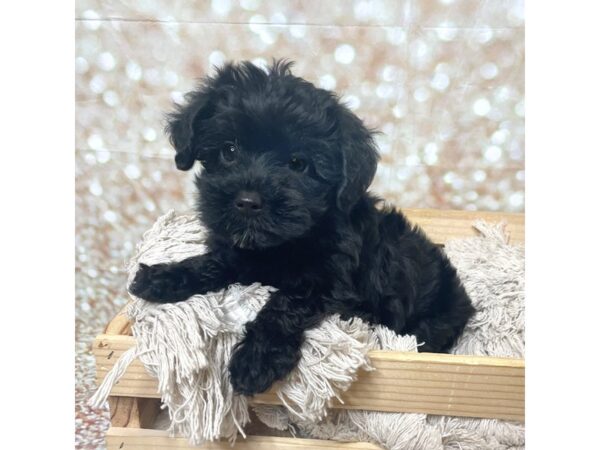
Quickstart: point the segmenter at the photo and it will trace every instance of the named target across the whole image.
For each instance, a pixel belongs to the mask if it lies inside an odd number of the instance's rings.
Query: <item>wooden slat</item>
[[[131,335],[131,324],[127,315],[127,311],[128,305],[125,305],[113,319],[108,324],[105,329],[104,334],[111,335]]]
[[[474,221],[481,219],[491,223],[497,223],[503,221],[507,224],[506,229],[509,234],[509,242],[513,244],[524,243],[525,235],[524,214],[497,212],[463,211],[452,210],[418,209],[402,208],[401,210],[411,222],[420,226],[431,240],[437,244],[443,244],[450,239],[463,238],[470,237],[478,235],[476,231],[472,226]]]
[[[127,397],[109,396],[109,404],[111,425],[114,427],[139,428],[150,428],[153,424],[160,410],[160,400],[153,398],[141,398]]]
[[[110,427],[106,435],[107,450],[146,449],[150,450],[169,449],[187,449],[192,450],[198,448],[209,450],[232,450],[230,444],[226,441],[222,441],[206,443],[200,447],[191,447],[186,438],[178,437],[171,438],[166,431],[112,427]],[[272,450],[276,449],[287,450],[312,449],[317,450],[330,450],[334,449],[353,450],[377,450],[382,448],[373,444],[360,442],[352,443],[346,443],[324,440],[291,438],[268,436],[249,436],[245,439],[239,436],[234,448],[242,450]]]
[[[470,417],[497,418],[524,421],[524,361],[520,359],[421,353],[374,351],[369,353],[375,371],[360,371],[358,379],[343,396],[343,403],[335,402],[334,407],[350,409],[362,409],[392,412],[417,412]],[[139,361],[135,361],[113,389],[110,395],[155,398],[159,397],[156,380],[148,375]],[[97,379],[99,383],[121,354],[135,344],[132,336],[117,336],[101,335],[94,341],[93,350],[97,364]],[[281,404],[274,392],[268,392],[254,397],[253,402],[263,404]]]

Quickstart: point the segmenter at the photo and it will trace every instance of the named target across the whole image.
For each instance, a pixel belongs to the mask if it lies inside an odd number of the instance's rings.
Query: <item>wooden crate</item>
[[[335,403],[335,408],[356,409],[391,412],[411,412],[466,417],[493,418],[524,421],[524,359],[385,351],[373,351],[368,354],[376,371],[359,373],[358,379],[343,396],[343,403]],[[152,425],[159,411],[160,401],[156,380],[148,375],[139,361],[134,361],[112,390],[109,399],[111,414],[111,427],[106,434],[107,449],[145,448],[150,449],[169,448],[185,449],[189,448],[186,438],[169,438],[166,432],[152,429]],[[506,221],[511,243],[524,243],[524,215],[518,214],[406,209],[405,213],[412,222],[420,225],[429,237],[441,246],[450,238],[462,238],[477,235],[471,224],[478,218],[491,222]],[[123,352],[135,344],[125,311],[121,311],[107,326],[104,332],[96,338],[93,344],[93,353],[96,359],[97,381],[101,381]],[[330,441],[294,438],[282,436],[263,436],[253,435],[245,439],[240,438],[235,446],[244,449],[296,449],[300,448],[321,449],[341,448],[346,449],[375,449],[380,447],[369,443],[342,443]],[[274,393],[268,392],[254,397],[255,404],[280,404]],[[202,447],[209,449],[230,449],[229,442],[214,442]],[[266,427],[254,426],[249,430],[250,434],[264,433]]]

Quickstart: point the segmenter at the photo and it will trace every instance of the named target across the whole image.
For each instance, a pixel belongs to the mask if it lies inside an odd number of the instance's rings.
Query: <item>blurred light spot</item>
[[[419,87],[414,91],[413,96],[416,101],[421,103],[427,101],[430,97],[430,92],[427,88],[423,87]]]
[[[465,195],[465,199],[470,202],[471,202],[475,201],[478,197],[478,195],[476,191],[468,191]]]
[[[240,5],[243,9],[253,11],[257,9],[260,5],[260,0],[240,0]]]
[[[524,2],[518,0],[514,2],[513,7],[508,11],[507,17],[512,26],[519,26],[523,24],[525,18],[524,15]]]
[[[397,118],[401,118],[405,116],[407,112],[406,109],[407,108],[403,105],[397,104],[392,110],[393,115]]]
[[[511,194],[509,198],[509,202],[513,207],[518,208],[522,207],[524,203],[524,196],[522,192],[516,192]]]
[[[439,2],[446,5],[450,5],[450,4],[454,3],[455,0],[439,0]]]
[[[259,34],[260,39],[267,45],[271,45],[275,43],[277,39],[276,40],[276,35],[272,32],[266,29],[263,29]]]
[[[436,64],[435,71],[437,72],[446,73],[446,74],[451,71],[451,66],[447,63],[443,62]]]
[[[295,38],[296,38],[300,39],[304,37],[306,33],[306,26],[302,24],[294,24],[289,27],[290,34]]]
[[[93,134],[88,138],[87,143],[90,148],[94,150],[98,150],[103,148],[103,140],[101,136],[96,134]]]
[[[491,108],[491,106],[489,102],[486,98],[479,98],[473,103],[473,107],[472,108],[474,113],[479,116],[486,116],[489,112]]]
[[[111,71],[116,65],[116,61],[113,55],[109,52],[104,52],[99,55],[98,56],[97,61],[98,65],[102,70],[107,71]]]
[[[509,135],[510,134],[508,130],[504,129],[499,129],[492,134],[491,140],[494,144],[499,145],[505,143]]]
[[[105,163],[111,160],[111,156],[109,151],[98,151],[96,154],[96,158],[99,163]]]
[[[525,106],[523,101],[520,101],[515,105],[514,110],[515,114],[519,116],[520,117],[524,117],[525,115]]]
[[[160,182],[162,179],[162,172],[157,170],[152,173],[152,179],[157,182]]]
[[[170,95],[171,100],[175,103],[179,105],[181,105],[185,103],[185,98],[183,93],[179,91],[172,91]]]
[[[496,65],[493,63],[487,62],[489,63],[486,63],[480,67],[480,73],[483,78],[488,80],[496,77],[498,73],[498,69]]]
[[[500,205],[498,201],[491,196],[486,196],[484,201],[484,205],[490,210],[494,211],[498,210]]]
[[[416,155],[408,155],[405,159],[405,164],[409,166],[416,166],[420,165],[421,161],[419,157]]]
[[[251,17],[249,21],[249,29],[253,32],[258,34],[264,31],[266,27],[265,28],[265,23],[267,22],[266,18],[262,15],[260,14],[256,14],[252,16]]]
[[[119,102],[119,97],[117,93],[111,90],[108,90],[103,93],[103,99],[106,104],[110,106],[114,106],[118,104]]]
[[[368,21],[372,14],[372,6],[371,2],[367,1],[360,1],[354,4],[354,17],[360,21],[364,22]]]
[[[144,74],[144,79],[149,83],[155,86],[157,86],[160,84],[161,78],[159,70],[155,68],[151,68],[147,70],[146,70]]]
[[[137,179],[141,176],[141,172],[138,166],[134,164],[129,164],[125,167],[124,171],[127,177],[131,179]]]
[[[88,165],[95,165],[97,161],[95,155],[91,153],[87,153],[84,155],[84,159]]]
[[[330,74],[325,74],[319,78],[319,87],[320,87],[327,90],[331,90],[335,89],[336,85],[336,80],[334,76]]]
[[[103,192],[103,189],[101,185],[97,180],[93,180],[90,184],[89,189],[90,193],[95,196],[101,196]]]
[[[450,171],[445,174],[444,173],[443,179],[446,184],[450,184],[455,180],[456,176],[456,175],[454,172]]]
[[[525,181],[525,171],[521,170],[515,174],[516,179],[520,181]]]
[[[287,19],[285,15],[284,14],[280,12],[275,12],[277,13],[272,14],[270,18],[270,22],[272,23],[279,24],[285,24],[287,23]]]
[[[453,195],[450,200],[453,206],[462,206],[463,200],[461,196],[457,195]]]
[[[359,98],[356,96],[352,95],[348,95],[343,97],[343,102],[352,110],[359,108],[361,103]]]
[[[493,145],[489,146],[485,149],[484,155],[487,160],[491,162],[495,162],[499,161],[502,155],[502,150],[500,147]]]
[[[397,79],[398,72],[395,66],[387,65],[383,68],[381,75],[384,81],[390,82],[395,81],[396,77]]]
[[[511,160],[521,161],[523,158],[523,150],[520,145],[518,141],[512,141],[511,144],[509,152]]]
[[[452,180],[451,184],[454,190],[461,190],[464,186],[464,180],[461,178],[457,176]],[[462,198],[461,201],[462,203]]]
[[[381,155],[389,154],[391,150],[391,146],[389,141],[389,137],[380,134],[375,137],[376,144],[379,149]]]
[[[351,45],[347,44],[343,44],[339,46],[335,49],[334,57],[336,61],[343,64],[350,64],[354,60],[355,54],[355,50]]]
[[[417,39],[410,44],[410,53],[411,61],[412,65],[417,66],[422,66],[426,64],[430,59],[430,49],[426,42],[420,39]]]
[[[225,56],[222,52],[218,50],[215,50],[210,53],[209,58],[209,65],[218,67],[222,66],[225,61]]]
[[[438,161],[438,145],[434,142],[430,142],[425,145],[424,152],[424,162],[429,165],[433,165],[437,163]]]
[[[114,212],[110,210],[107,210],[103,215],[104,219],[109,222],[112,223],[116,222],[118,218],[117,214]]]
[[[128,77],[129,78],[136,81],[141,79],[142,75],[142,70],[141,68],[136,62],[132,61],[128,61],[126,65],[126,73]]]
[[[267,69],[268,65],[268,62],[263,58],[254,58],[253,60],[252,58],[252,63],[258,67],[263,69]]]
[[[444,73],[438,73],[435,73],[431,81],[431,87],[437,90],[438,91],[444,91],[448,86],[450,81],[448,76]]]
[[[87,20],[84,22],[84,26],[88,29],[93,30],[97,30],[101,25],[101,21],[99,21],[100,17],[99,14],[92,10],[87,10],[83,12],[82,17]]]
[[[106,87],[106,83],[104,78],[101,74],[96,74],[91,80],[89,85],[92,92],[99,94],[103,92]]]
[[[153,212],[156,208],[154,202],[150,201],[152,200],[147,200],[144,204],[147,211]]]
[[[89,69],[89,65],[86,59],[82,57],[77,57],[75,61],[75,65],[76,73],[81,74],[82,74],[86,73]]]
[[[142,133],[143,137],[146,141],[151,142],[155,141],[157,137],[157,133],[154,129],[150,127],[145,127],[147,128],[144,128]]]
[[[176,73],[170,70],[168,70],[164,75],[164,80],[167,85],[167,86],[174,87],[176,86],[179,80],[179,79]]]
[[[480,169],[478,170],[476,170],[473,174],[473,179],[477,182],[482,182],[486,180],[487,176],[486,172]]]
[[[385,98],[389,98],[393,93],[393,87],[389,84],[380,84],[376,89],[376,95],[380,98],[384,99]]]
[[[211,7],[214,12],[221,16],[224,16],[228,14],[231,8],[231,1],[229,0],[212,0],[211,3]]]
[[[404,29],[400,28],[386,28],[386,37],[389,43],[394,45],[398,45],[403,44],[406,40],[406,33]]]
[[[440,40],[448,42],[454,40],[458,34],[458,30],[452,22],[443,22],[436,30],[437,35]]]
[[[494,93],[494,97],[497,102],[503,102],[509,99],[511,94],[510,88],[506,86],[500,86],[500,87],[496,89]]]
[[[489,28],[482,28],[484,29],[480,29],[476,36],[478,42],[484,44],[488,42],[492,39],[493,35],[493,30]]]

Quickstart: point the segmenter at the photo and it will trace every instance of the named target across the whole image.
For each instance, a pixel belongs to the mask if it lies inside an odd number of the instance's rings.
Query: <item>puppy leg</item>
[[[275,293],[258,314],[254,321],[247,324],[244,338],[236,347],[229,365],[229,369],[232,386],[237,393],[248,395],[264,392],[276,381],[284,378],[296,365],[300,357],[300,347],[303,341],[303,331],[317,325],[323,319],[323,312],[317,301],[308,298],[288,296],[280,291]]]
[[[141,263],[128,292],[136,296],[152,302],[166,303],[183,301],[195,294],[200,294],[224,288],[232,282],[231,272],[225,263],[211,254],[189,258],[178,263],[168,264],[160,264],[149,266]]]
[[[424,343],[417,349],[420,352],[444,353],[448,352],[462,332],[469,318],[474,314],[475,310],[469,298],[462,288],[458,288],[456,293],[450,294],[446,294],[448,307],[441,311],[436,312],[432,315],[421,318],[417,323],[407,329],[404,333],[416,335],[418,343]]]

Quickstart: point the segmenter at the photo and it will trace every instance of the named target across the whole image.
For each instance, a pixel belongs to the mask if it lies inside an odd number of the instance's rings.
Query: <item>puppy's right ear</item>
[[[210,90],[207,86],[203,86],[197,90],[186,94],[186,104],[178,106],[176,111],[170,114],[169,113],[167,125],[165,130],[169,137],[169,141],[176,151],[175,160],[176,165],[179,170],[189,170],[193,166],[195,161],[201,159],[200,150],[195,144],[202,127],[201,122],[209,118],[214,112],[214,107]]]

